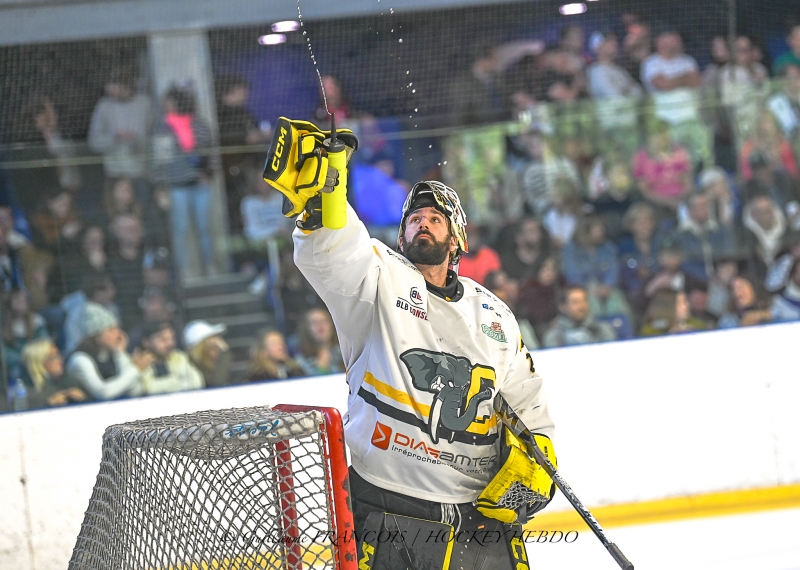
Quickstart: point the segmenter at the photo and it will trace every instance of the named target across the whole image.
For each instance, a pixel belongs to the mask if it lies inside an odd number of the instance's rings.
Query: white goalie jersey
[[[349,205],[346,226],[338,230],[320,229],[310,233],[294,230],[295,262],[329,308],[339,336],[349,387],[348,410],[344,417],[346,439],[355,471],[374,485],[409,496],[442,503],[473,502],[498,470],[499,427],[491,405],[498,390],[531,431],[552,437],[554,430],[539,375],[535,372],[531,356],[521,342],[516,318],[502,301],[470,279],[459,278],[464,288],[463,297],[451,302],[428,292],[423,276],[405,257],[371,237]]]

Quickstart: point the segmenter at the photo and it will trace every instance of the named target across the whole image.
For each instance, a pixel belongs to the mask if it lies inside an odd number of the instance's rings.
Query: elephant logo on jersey
[[[473,366],[467,358],[420,349],[413,349],[400,354],[400,359],[406,366],[412,377],[412,383],[415,388],[435,394],[428,418],[428,431],[434,444],[439,440],[438,433],[440,426],[450,431],[449,441],[452,442],[456,432],[463,432],[476,420],[478,405],[482,402],[491,398],[495,382],[495,374],[492,368],[479,365]]]

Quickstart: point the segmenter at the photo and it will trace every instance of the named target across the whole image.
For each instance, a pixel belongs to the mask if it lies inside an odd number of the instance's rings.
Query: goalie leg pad
[[[358,548],[359,570],[406,570],[410,568],[423,568],[431,570],[445,570],[449,568],[453,545],[453,526],[448,524],[387,513],[372,512],[366,520]],[[434,536],[442,539],[426,540],[420,537]]]

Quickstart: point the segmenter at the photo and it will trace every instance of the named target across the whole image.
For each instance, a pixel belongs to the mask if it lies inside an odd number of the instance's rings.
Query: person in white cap
[[[110,400],[127,397],[142,395],[141,372],[153,363],[153,356],[145,352],[135,351],[132,357],[126,353],[128,338],[119,327],[118,321],[114,314],[101,305],[89,301],[84,310],[81,326],[82,330],[82,340],[67,361],[66,376],[96,400]]]
[[[186,325],[183,332],[184,345],[189,353],[192,363],[203,375],[206,387],[224,386],[230,384],[230,378],[231,352],[229,346],[222,336],[228,328],[223,324],[213,325],[203,320],[193,320]]]

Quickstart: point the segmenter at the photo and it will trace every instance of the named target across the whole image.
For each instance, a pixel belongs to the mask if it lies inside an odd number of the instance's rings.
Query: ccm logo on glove
[[[284,166],[281,165],[282,159],[283,154],[286,143],[286,136],[288,133],[286,128],[281,127],[279,136],[276,141],[276,144],[271,165],[273,171],[278,172],[282,170]]]

